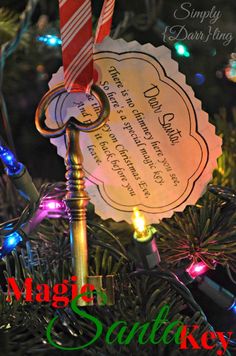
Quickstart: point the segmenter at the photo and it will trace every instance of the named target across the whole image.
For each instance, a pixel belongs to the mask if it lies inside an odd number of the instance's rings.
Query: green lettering
[[[112,344],[117,340],[119,344],[122,344],[122,340],[121,340],[124,333],[127,328],[127,323],[124,321],[116,321],[118,322],[114,322],[109,328],[106,334],[105,340],[107,344]],[[120,325],[123,324],[125,325],[119,330],[118,334],[115,339],[111,341],[110,339],[111,335],[119,325]]]
[[[89,320],[95,324],[97,329],[96,334],[90,341],[83,345],[76,347],[64,347],[59,345],[55,342],[52,340],[52,336],[51,334],[53,327],[55,323],[58,318],[58,316],[54,317],[49,323],[46,330],[46,334],[48,342],[53,346],[61,350],[70,351],[74,351],[83,349],[91,345],[92,344],[101,336],[103,329],[102,323],[95,317],[78,308],[77,303],[78,299],[84,296],[90,296],[91,292],[90,291],[85,293],[79,294],[76,298],[72,300],[71,305],[72,310],[77,314],[84,318]],[[101,292],[95,291],[95,293],[100,294],[105,304],[107,301],[107,295]]]
[[[156,341],[155,338],[156,332],[160,329],[162,325],[168,322],[167,316],[169,312],[169,308],[170,309],[168,305],[164,305],[161,309],[155,320],[152,330],[150,334],[150,342],[153,344],[159,344],[161,341],[161,337],[160,339]]]
[[[182,322],[177,320],[169,324],[166,328],[162,337],[162,340],[165,345],[169,344],[174,340],[177,345],[178,343],[176,340],[178,341],[178,335],[180,338],[179,332],[180,334],[180,329],[182,332],[182,327],[179,327],[177,331],[177,339],[176,337],[176,333],[173,331],[172,334],[175,334],[168,340],[169,333],[173,330],[172,329],[173,329],[178,325],[184,326]]]
[[[181,326],[179,326],[175,334],[175,342],[178,346],[179,345],[182,343],[182,333],[184,325],[182,322],[180,322]]]
[[[112,324],[108,330],[105,340],[107,344],[112,344],[116,342],[121,345],[123,344],[128,345],[131,341],[137,332],[141,331],[138,338],[138,343],[141,344],[145,344],[148,342],[148,338],[145,342],[143,339],[150,324],[151,323],[147,323],[141,326],[139,322],[136,322],[133,326],[126,339],[123,338],[125,333],[127,329],[127,322],[123,321],[117,321]],[[115,329],[121,325],[123,325],[119,331],[118,332],[116,336],[113,340],[111,340],[111,336],[114,331],[115,333]]]
[[[149,337],[145,342],[143,339],[146,333],[146,332],[150,325],[150,322],[148,322],[140,326],[140,323],[138,322],[136,322],[133,326],[130,332],[125,341],[125,343],[126,345],[130,343],[135,334],[141,329],[141,331],[138,338],[138,343],[143,345],[147,343],[149,341]]]

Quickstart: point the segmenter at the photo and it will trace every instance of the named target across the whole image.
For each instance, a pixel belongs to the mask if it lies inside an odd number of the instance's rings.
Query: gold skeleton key
[[[64,83],[60,83],[51,90],[47,92],[40,102],[36,112],[35,121],[37,130],[45,137],[50,138],[55,138],[66,134],[66,143],[67,149],[65,161],[66,169],[67,193],[65,197],[65,201],[69,218],[70,228],[70,236],[72,256],[72,262],[75,276],[77,277],[78,290],[80,291],[82,286],[89,283],[94,284],[96,289],[107,293],[107,304],[114,304],[114,283],[113,276],[106,276],[106,288],[103,289],[102,276],[88,276],[88,254],[87,233],[86,214],[89,197],[85,189],[85,185],[84,180],[85,176],[82,165],[83,158],[79,142],[80,132],[92,132],[102,127],[107,122],[110,112],[110,107],[109,102],[105,94],[101,88],[95,85],[91,86],[91,94],[96,98],[100,105],[101,109],[100,115],[94,122],[88,123],[83,123],[71,117],[65,124],[57,129],[52,129],[46,126],[45,119],[45,113],[52,100],[59,95],[67,92],[64,87]],[[77,303],[82,306],[88,305],[81,297]],[[98,298],[97,303],[101,305],[103,301]]]

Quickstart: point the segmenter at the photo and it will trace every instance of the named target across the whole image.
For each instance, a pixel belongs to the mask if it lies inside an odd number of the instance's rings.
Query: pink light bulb
[[[198,276],[203,274],[208,270],[208,266],[203,262],[198,262],[200,263],[192,263],[186,270],[186,271],[190,276],[190,277],[194,279]]]
[[[195,271],[197,272],[201,272],[204,268],[204,266],[195,266]]]
[[[42,208],[46,210],[61,210],[61,211],[65,210],[65,206],[63,202],[55,200],[45,200],[42,204]]]
[[[48,203],[47,204],[47,208],[52,210],[56,208],[56,203],[54,202],[50,202]]]
[[[46,213],[48,218],[58,218],[62,216],[66,215],[66,207],[63,201],[58,200],[54,199],[44,199],[41,203],[40,208]]]

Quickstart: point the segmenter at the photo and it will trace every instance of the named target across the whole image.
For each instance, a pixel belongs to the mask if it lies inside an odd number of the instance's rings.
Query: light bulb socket
[[[200,290],[210,298],[218,305],[223,308],[227,310],[230,310],[233,306],[235,302],[235,296],[230,292],[206,276],[196,277],[198,284],[199,291]]]
[[[152,227],[148,227],[147,229],[148,231],[146,235],[142,237],[135,233],[134,236],[134,242],[137,253],[139,258],[139,263],[137,264],[146,269],[152,269],[156,267],[160,264],[161,260],[156,242],[156,230]]]
[[[38,191],[35,186],[29,173],[25,166],[21,163],[21,170],[15,174],[13,174],[9,175],[10,178],[12,182],[15,186],[20,195],[26,200],[27,200],[33,203],[38,201],[39,197],[39,195]]]

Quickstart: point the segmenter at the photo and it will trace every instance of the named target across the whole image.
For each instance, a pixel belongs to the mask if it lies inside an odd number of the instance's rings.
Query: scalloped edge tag
[[[207,113],[202,110],[201,103],[195,96],[191,87],[186,84],[185,77],[178,69],[178,63],[171,58],[171,52],[167,47],[163,46],[157,48],[149,44],[142,45],[135,41],[128,43],[121,39],[115,41],[108,37],[94,49],[94,61],[98,76],[98,81],[110,100],[111,110],[109,121],[101,130],[90,134],[81,133],[81,147],[84,158],[84,168],[87,178],[86,187],[97,212],[104,220],[110,218],[114,220],[131,222],[132,208],[136,206],[145,213],[148,223],[156,223],[163,218],[171,217],[172,213],[183,211],[186,206],[195,204],[205,191],[208,183],[211,179],[213,171],[217,166],[217,159],[221,154],[222,139],[216,135],[214,126],[209,123]],[[47,110],[47,124],[51,127],[58,127],[72,116],[81,121],[94,120],[99,110],[95,99],[83,93],[63,94],[54,101]],[[50,141],[57,147],[58,154],[64,158],[66,151],[64,136]],[[62,66],[49,82],[50,88],[63,80],[63,69]]]

